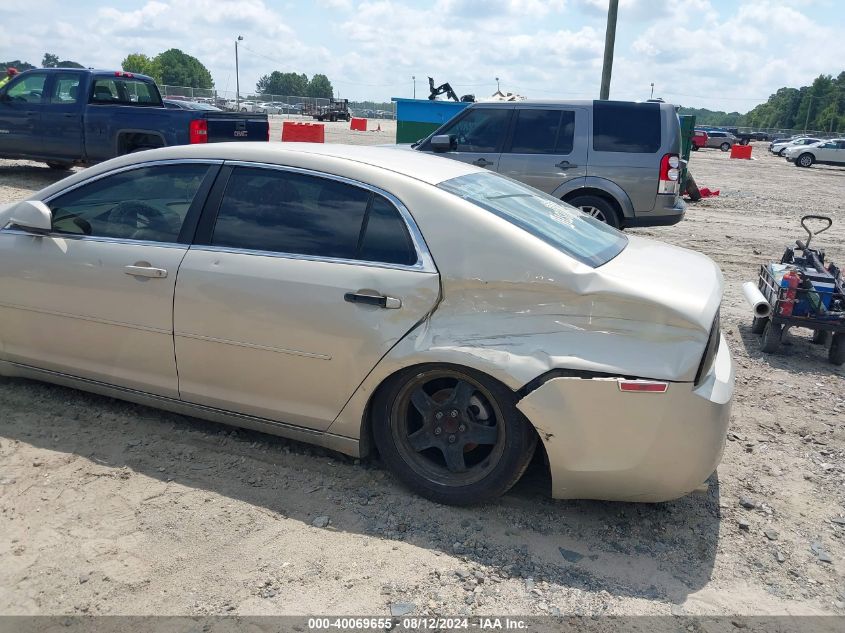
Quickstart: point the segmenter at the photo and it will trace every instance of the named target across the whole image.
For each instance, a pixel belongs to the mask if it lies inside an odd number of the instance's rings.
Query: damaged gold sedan
[[[547,455],[554,497],[652,501],[671,499],[695,490],[716,468],[724,446],[734,382],[733,364],[718,325],[723,281],[718,267],[704,255],[621,233],[532,188],[469,165],[392,148],[296,144],[237,143],[164,148],[115,159],[70,176],[20,203],[0,208],[0,374],[44,380],[187,414],[311,442],[354,456],[378,454],[407,486],[439,503],[474,504],[503,494],[518,480],[540,446]]]

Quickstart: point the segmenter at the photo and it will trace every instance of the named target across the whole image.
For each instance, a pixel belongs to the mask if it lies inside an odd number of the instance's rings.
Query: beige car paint
[[[369,445],[366,421],[372,396],[384,379],[402,368],[426,362],[451,362],[484,371],[516,391],[551,369],[599,372],[608,376],[634,376],[671,382],[666,394],[619,393],[616,381],[554,378],[527,394],[519,405],[540,433],[549,454],[555,496],[652,499],[683,495],[710,474],[702,471],[717,463],[729,413],[733,368],[723,341],[715,366],[696,389],[692,384],[722,292],[721,274],[711,260],[693,252],[629,236],[629,245],[617,258],[597,269],[579,263],[497,216],[432,186],[443,180],[483,170],[465,164],[394,149],[285,144],[281,147],[241,143],[171,148],[121,158],[79,173],[36,194],[41,200],[73,183],[116,167],[154,159],[218,159],[285,164],[358,180],[392,193],[408,208],[424,237],[439,272],[441,299],[435,308],[430,286],[403,279],[393,291],[405,306],[414,305],[412,317],[390,327],[353,320],[347,330],[320,312],[331,309],[330,297],[322,298],[312,319],[293,308],[293,334],[272,331],[272,314],[287,306],[283,297],[267,296],[267,286],[248,275],[240,279],[237,299],[227,296],[233,286],[220,285],[207,292],[194,287],[177,297],[176,336],[180,373],[186,369],[183,395],[203,404],[194,414],[301,438],[303,425],[328,432],[305,438],[353,454],[367,453]],[[679,462],[665,461],[664,483],[652,481],[646,464],[639,476],[629,462],[605,468],[592,479],[589,466],[623,453],[634,428],[661,440],[652,448],[696,450],[684,437],[689,430],[705,433],[692,472]],[[196,249],[183,272],[215,285],[224,283],[209,275],[218,261],[230,266],[238,259]],[[330,366],[323,357],[354,359],[360,349],[362,333],[383,336],[383,344],[364,362],[353,365],[348,373],[320,370]],[[605,445],[597,444],[586,419],[562,420],[563,410],[580,416],[596,410],[601,402]],[[569,431],[583,434],[593,453],[572,464],[565,445]],[[334,329],[326,342],[305,326],[325,319]],[[191,407],[185,403],[168,399],[157,406],[182,411]],[[0,372],[31,375],[34,371],[4,363]],[[629,414],[618,422],[627,432],[612,433],[613,412]],[[264,297],[262,312],[242,307],[259,295]],[[360,281],[350,272],[349,287],[385,285]],[[650,412],[659,416],[663,426],[656,430],[647,418]],[[211,407],[243,409],[240,418]],[[220,349],[225,349],[232,366],[219,362]],[[284,379],[293,381],[292,393],[281,392]],[[248,318],[232,330],[239,309]],[[643,438],[639,455],[652,458]],[[230,380],[226,385],[213,373],[222,370]],[[379,318],[394,319],[391,310],[380,310]],[[105,385],[78,385],[83,388],[105,391]],[[66,378],[44,375],[43,379],[68,382]],[[189,318],[180,320],[180,304]],[[133,392],[122,397],[143,399]],[[631,478],[644,486],[625,484]],[[339,283],[333,272],[325,278]]]

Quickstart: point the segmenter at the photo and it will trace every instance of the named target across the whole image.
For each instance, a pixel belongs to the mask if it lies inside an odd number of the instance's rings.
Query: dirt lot
[[[831,259],[845,265],[845,169],[819,167],[801,171],[770,155],[757,143],[752,161],[731,160],[716,149],[692,155],[698,184],[721,190],[721,195],[691,206],[686,220],[676,227],[634,231],[706,253],[721,265],[728,283],[722,310],[723,327],[737,363],[737,391],[727,451],[708,492],[657,505],[550,500],[544,471],[536,465],[512,492],[495,505],[464,509],[441,507],[405,492],[377,463],[365,463],[257,433],[245,432],[62,388],[20,380],[0,379],[0,612],[8,614],[380,614],[411,609],[418,614],[774,614],[845,613],[845,370],[831,366],[805,333],[796,333],[782,355],[762,356],[739,288],[763,262],[780,256],[785,245],[801,235],[799,215],[820,210],[834,216],[835,227],[822,238]],[[56,179],[57,174],[37,164],[0,160],[0,202],[19,199]],[[392,122],[381,122],[383,132],[350,133],[344,124],[330,125],[329,140],[380,143],[392,140]]]

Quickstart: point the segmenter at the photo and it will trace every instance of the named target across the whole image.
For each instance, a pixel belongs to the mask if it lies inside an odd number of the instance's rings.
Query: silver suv
[[[525,183],[563,200],[615,227],[673,225],[683,218],[686,207],[679,195],[679,176],[681,140],[680,123],[673,105],[655,102],[641,103],[609,101],[483,102],[472,104],[414,147],[417,151],[431,152],[484,167]]]

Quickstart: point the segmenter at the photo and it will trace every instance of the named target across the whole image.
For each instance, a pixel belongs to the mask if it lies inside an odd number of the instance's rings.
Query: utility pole
[[[497,83],[497,92],[500,92],[500,81],[499,77],[496,77],[495,79]]]
[[[238,50],[238,42],[244,40],[243,36],[239,35],[235,42],[235,50],[236,72],[236,111],[240,111],[239,102],[239,73]]]
[[[812,102],[815,97],[813,95],[809,95],[809,100],[807,114],[805,118],[805,122],[804,131],[806,133],[808,125],[809,118],[812,105]]]
[[[615,41],[618,7],[618,0],[609,0],[607,24],[605,46],[602,73],[600,95],[600,100],[608,100],[612,70]]]
[[[415,100],[415,76],[412,76],[413,86],[413,97]]]

